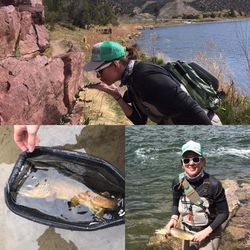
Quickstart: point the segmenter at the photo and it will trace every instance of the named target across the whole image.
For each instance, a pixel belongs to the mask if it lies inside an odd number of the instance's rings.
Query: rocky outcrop
[[[198,11],[182,1],[183,0],[174,0],[176,1],[167,2],[160,10],[158,17],[158,19],[169,18],[185,15],[192,15],[197,14],[200,12]]]
[[[0,72],[1,76],[0,83],[0,124],[58,124],[62,116],[67,113],[68,108],[71,104],[78,87],[81,83],[81,67],[84,58],[83,53],[72,52],[50,60],[45,56],[37,56],[32,59],[8,58],[0,62]]]
[[[44,8],[42,4],[42,0],[32,0],[28,1],[22,0],[17,1],[3,1],[4,6],[0,8],[0,21],[1,25],[0,32],[0,37],[3,38],[0,42],[0,58],[4,58],[10,56],[17,56],[31,54],[37,52],[43,52],[49,45],[47,32],[44,26]]]
[[[1,39],[0,40],[0,58],[1,58],[13,55],[15,53],[16,45],[19,36],[20,30],[20,16],[16,11],[14,6],[10,5],[11,6],[5,6],[1,8],[0,9],[0,35]]]
[[[82,83],[83,75],[82,66],[84,62],[84,54],[81,52],[70,52],[53,58],[49,58],[42,54],[49,45],[47,31],[44,25],[44,8],[42,4],[42,0],[2,0],[0,6],[0,77],[0,125],[9,124],[59,124],[64,116],[74,107],[74,97]],[[74,123],[78,124],[80,119],[80,114],[74,112]],[[80,108],[72,109],[81,113]]]

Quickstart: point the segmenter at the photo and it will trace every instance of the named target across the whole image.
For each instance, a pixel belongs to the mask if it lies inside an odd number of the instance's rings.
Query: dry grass
[[[68,44],[72,44],[85,54],[86,61],[89,61],[92,46],[96,43],[107,40],[113,40],[121,43],[125,46],[129,45],[134,42],[134,37],[139,36],[138,25],[134,24],[123,24],[119,26],[107,26],[109,27],[95,26],[88,30],[77,28],[74,31],[56,24],[54,31],[50,31],[50,44],[51,42],[50,54],[55,56],[59,53],[65,52],[69,49]],[[84,112],[82,116],[82,124],[106,124],[110,125],[115,124],[130,124],[130,122],[123,114],[118,104],[106,94],[96,90],[90,89],[85,89],[80,94],[80,99],[82,100],[82,104],[84,108]],[[98,80],[93,73],[85,73],[84,79],[84,83],[93,82],[97,82]],[[101,30],[105,28],[112,28],[112,34],[102,34]]]

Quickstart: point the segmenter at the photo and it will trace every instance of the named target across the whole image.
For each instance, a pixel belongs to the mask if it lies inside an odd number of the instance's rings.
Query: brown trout
[[[184,240],[192,240],[194,236],[194,234],[183,230],[178,228],[171,228],[170,231],[171,236]],[[169,231],[165,228],[161,228],[163,229],[156,230],[155,233],[157,234],[164,235],[169,234]]]
[[[43,179],[34,185],[28,185],[25,187],[21,187],[18,193],[24,196],[32,198],[39,198],[49,200],[58,199],[65,200],[70,202],[73,208],[79,204],[86,206],[89,210],[99,218],[103,216],[105,209],[109,209],[114,210],[117,205],[117,200],[110,198],[105,197],[96,193],[79,183],[75,181],[67,181],[56,179],[57,180],[49,179]]]

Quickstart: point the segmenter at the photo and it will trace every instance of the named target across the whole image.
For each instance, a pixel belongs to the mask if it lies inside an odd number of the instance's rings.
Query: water
[[[188,61],[194,61],[198,53],[204,53],[220,65],[224,62],[231,75],[230,77],[236,82],[239,89],[246,91],[250,96],[249,71],[247,68],[247,60],[239,43],[243,43],[249,56],[250,49],[249,45],[250,39],[250,21],[234,21],[232,22],[206,23],[170,26],[157,28],[153,30],[145,30],[138,42],[141,49],[150,55],[157,53],[164,54],[171,61],[179,60]]]
[[[144,127],[127,127],[126,130],[126,249],[136,250],[146,248],[146,244],[156,229],[160,228],[167,224],[170,216],[171,206],[171,187],[172,179],[181,172],[180,157],[180,147],[187,141],[191,139],[200,142],[204,147],[204,153],[207,159],[206,171],[221,180],[226,179],[235,179],[240,183],[250,178],[250,173],[249,169],[250,161],[250,127],[244,126],[225,126],[221,127],[203,126],[173,126],[169,127],[157,126],[148,126]]]
[[[95,231],[87,232],[81,232],[49,227],[23,218],[15,214],[8,209],[4,201],[4,189],[16,160],[20,151],[15,145],[13,141],[13,126],[0,126],[0,188],[3,192],[0,192],[0,225],[2,230],[0,236],[0,250],[11,250],[15,249],[22,250],[26,249],[33,250],[46,250],[51,249],[55,250],[60,249],[74,250],[91,249],[89,250],[102,249],[106,250],[113,249],[125,250],[125,224]],[[114,127],[108,126],[90,126],[83,128],[83,126],[41,126],[39,130],[40,142],[41,146],[58,146],[65,149],[70,149],[88,153],[102,158],[116,166],[124,173],[124,128],[119,126]]]

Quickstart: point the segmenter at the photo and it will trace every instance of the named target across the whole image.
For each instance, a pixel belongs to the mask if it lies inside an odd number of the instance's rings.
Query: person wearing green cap
[[[104,41],[93,46],[92,51],[91,61],[85,64],[84,71],[96,71],[97,76],[102,82],[89,85],[88,88],[94,88],[109,94],[118,102],[126,116],[136,125],[143,125],[147,123],[148,118],[157,124],[161,124],[210,125],[215,115],[208,117],[207,113],[187,94],[165,69],[157,65],[141,61],[133,60],[130,53],[126,56],[126,49],[119,43],[112,41]],[[119,92],[117,85],[113,84],[118,81],[122,82],[120,86],[126,86],[127,90],[123,96]],[[130,52],[132,51],[130,47]]]
[[[173,196],[172,216],[166,227],[169,232],[172,227],[176,227],[180,223],[183,229],[186,231],[194,233],[192,241],[183,241],[182,248],[184,250],[217,250],[219,247],[221,236],[221,224],[227,219],[229,214],[227,202],[224,189],[218,180],[204,171],[206,160],[203,154],[203,149],[199,142],[189,141],[182,146],[182,155],[181,162],[184,172],[180,174],[178,178],[174,179],[172,184]]]

